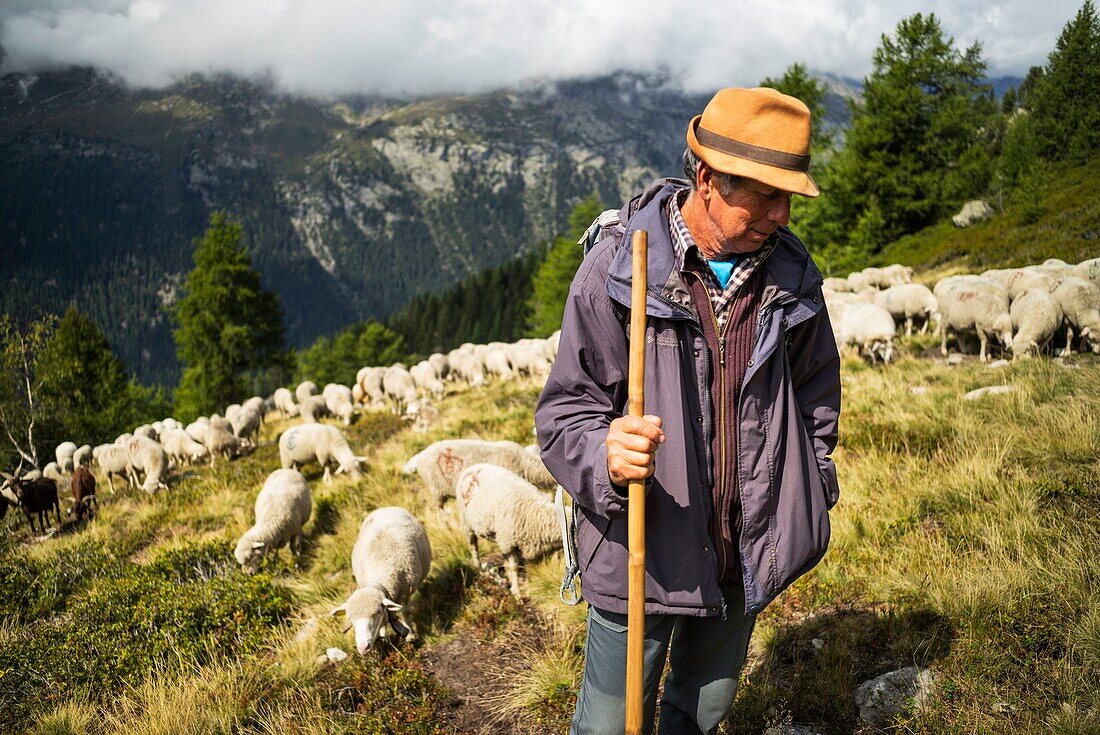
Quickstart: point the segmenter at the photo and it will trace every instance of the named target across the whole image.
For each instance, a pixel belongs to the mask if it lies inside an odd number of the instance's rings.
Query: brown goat
[[[98,506],[96,498],[96,481],[92,472],[82,465],[75,469],[70,483],[73,496],[74,506],[68,511],[69,515],[75,512],[77,520],[92,519]]]
[[[5,480],[0,490],[10,501],[14,501],[24,512],[33,534],[35,530],[33,514],[38,516],[39,524],[45,534],[50,509],[54,510],[57,520],[57,529],[61,528],[61,520],[56,483],[52,479],[42,478],[31,480],[19,479],[18,474],[14,476],[4,474]]]

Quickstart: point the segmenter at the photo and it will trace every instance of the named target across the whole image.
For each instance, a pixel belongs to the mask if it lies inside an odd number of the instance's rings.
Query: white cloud
[[[1030,65],[1043,63],[1062,27],[1076,13],[1080,0],[978,2],[974,0],[831,0],[789,0],[781,5],[757,0],[728,1],[638,0],[629,3],[585,0],[415,0],[395,4],[364,0],[5,0],[0,11],[0,43],[7,54],[4,70],[32,70],[77,64],[106,68],[138,86],[163,86],[189,72],[231,72],[244,75],[271,75],[289,91],[337,94],[360,92],[417,93],[478,91],[533,78],[562,78],[598,74],[617,69],[644,71],[670,69],[689,89],[708,90],[732,84],[754,84],[798,61],[817,69],[858,77],[865,75],[881,35],[892,31],[899,20],[916,12],[934,12],[960,46],[981,40],[993,74],[1023,75]]]

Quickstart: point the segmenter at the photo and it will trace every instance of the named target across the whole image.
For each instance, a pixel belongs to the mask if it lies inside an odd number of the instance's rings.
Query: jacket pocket
[[[612,520],[600,516],[590,517],[588,513],[582,511],[578,516],[577,529],[578,557],[582,573],[588,570],[594,557],[600,546],[604,542]]]

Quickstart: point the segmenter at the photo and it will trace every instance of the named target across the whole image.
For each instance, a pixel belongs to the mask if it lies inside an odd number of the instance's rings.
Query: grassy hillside
[[[367,414],[347,431],[353,447],[370,457],[364,479],[323,485],[317,471],[307,471],[316,502],[300,569],[293,568],[285,550],[253,578],[241,573],[231,558],[232,544],[252,522],[252,502],[267,473],[278,466],[275,438],[285,424],[266,426],[260,451],[233,463],[191,470],[166,493],[105,492],[98,520],[41,542],[30,539],[25,524],[6,517],[0,547],[0,731],[47,733],[565,733],[579,676],[584,611],[557,603],[560,557],[532,565],[528,598],[517,604],[490,575],[473,569],[452,506],[438,513],[399,467],[430,441],[456,436],[529,441],[535,383],[452,391],[441,404],[443,422],[424,436],[386,414]],[[1100,669],[1100,526],[1100,394],[1100,362],[1086,355],[1070,366],[1032,359],[994,370],[970,361],[956,368],[915,357],[931,340],[917,337],[899,362],[883,370],[846,358],[841,444],[836,454],[843,494],[832,514],[833,544],[823,563],[765,611],[758,622],[738,701],[722,732],[749,735],[781,722],[808,723],[829,734],[860,732],[852,692],[866,679],[908,664],[932,667],[938,684],[928,710],[899,724],[905,733],[1096,733],[1100,722],[1095,672]],[[435,558],[416,617],[423,639],[418,646],[382,644],[363,658],[318,663],[328,646],[354,651],[354,641],[327,614],[351,592],[350,549],[365,512],[392,503],[410,508],[428,527]],[[1016,392],[971,403],[960,397],[971,388],[1000,383],[1016,385]]]
[[[977,272],[992,268],[1021,266],[1040,263],[1049,258],[1060,258],[1071,263],[1100,256],[1100,157],[1094,157],[1089,163],[1075,167],[1052,167],[1030,192],[1017,191],[1015,200],[1003,203],[1003,212],[985,222],[961,229],[956,227],[948,220],[887,245],[870,266],[896,262],[938,272],[950,270]],[[991,201],[996,210],[1002,203]]]

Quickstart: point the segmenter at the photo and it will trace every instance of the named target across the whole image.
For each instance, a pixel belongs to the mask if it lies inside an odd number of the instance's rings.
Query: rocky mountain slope
[[[540,83],[481,95],[414,100],[305,98],[280,95],[269,82],[228,78],[188,78],[165,90],[134,90],[91,70],[76,70],[0,78],[0,245],[0,308],[24,317],[76,303],[100,324],[125,361],[143,380],[172,384],[177,376],[169,313],[191,264],[192,240],[201,235],[211,210],[224,209],[242,221],[255,264],[283,301],[290,343],[301,346],[352,321],[389,315],[421,291],[437,291],[555,236],[573,204],[593,192],[615,204],[648,178],[677,172],[685,121],[703,107],[709,95],[686,95],[664,79],[622,73],[600,79]],[[843,126],[845,86],[843,80],[830,80],[830,123]]]

